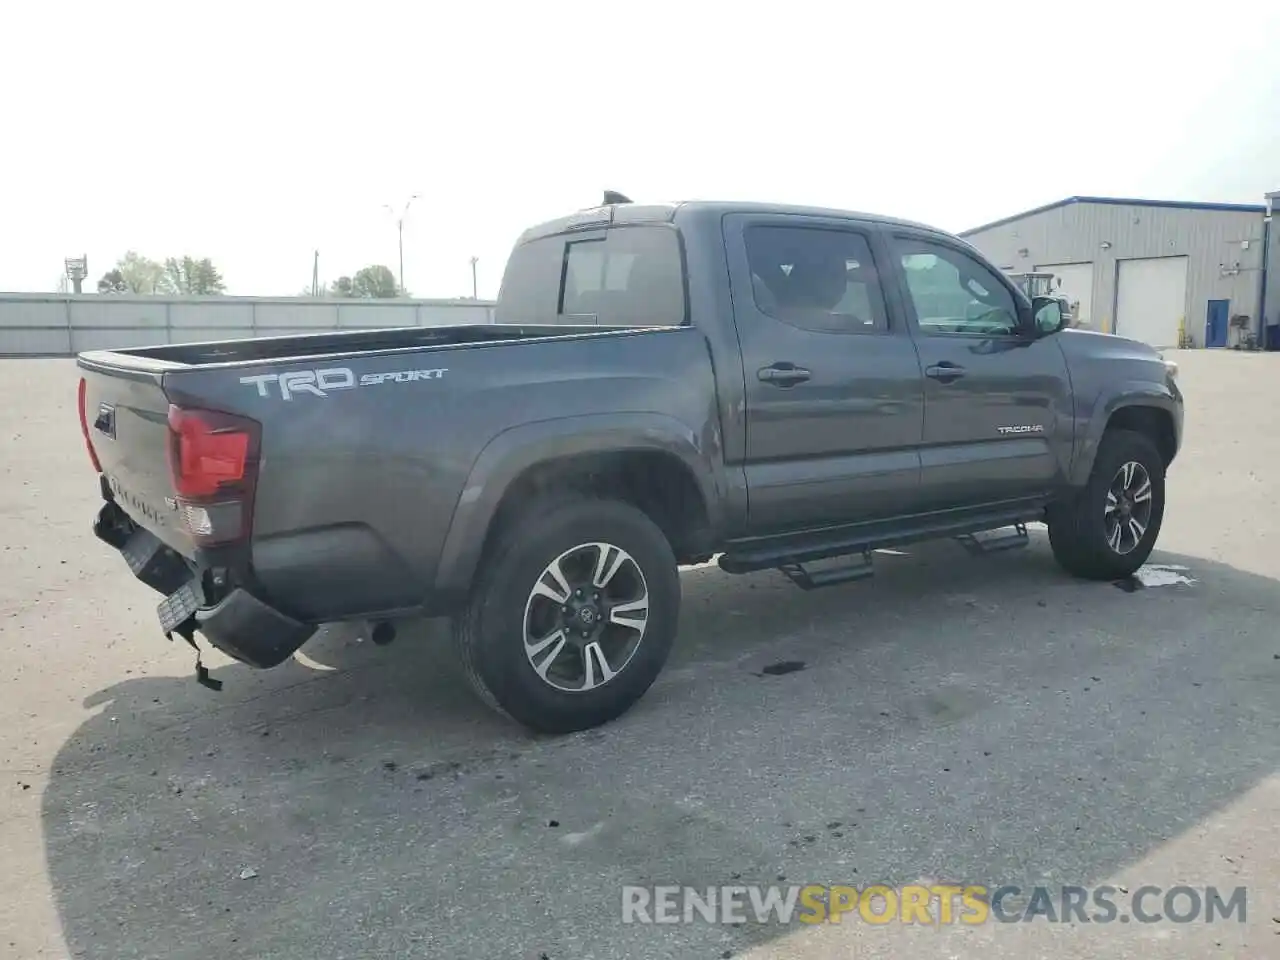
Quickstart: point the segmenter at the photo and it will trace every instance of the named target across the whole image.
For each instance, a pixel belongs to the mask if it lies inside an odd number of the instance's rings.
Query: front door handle
[[[757,370],[757,376],[760,381],[782,387],[789,387],[809,380],[812,375],[809,370],[787,362],[780,362]]]
[[[964,368],[948,361],[945,361],[939,364],[928,367],[925,372],[926,376],[944,383],[948,383],[965,376],[966,372]]]

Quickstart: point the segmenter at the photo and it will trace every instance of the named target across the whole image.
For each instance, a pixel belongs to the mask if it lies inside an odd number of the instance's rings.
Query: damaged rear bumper
[[[95,536],[118,551],[139,580],[166,597],[156,608],[162,630],[170,639],[175,633],[194,644],[193,635],[197,630],[215,647],[240,662],[258,668],[274,667],[287,659],[317,630],[316,625],[297,621],[254,594],[243,575],[237,575],[234,566],[184,558],[130,518],[118,504],[110,500],[103,505],[94,524]]]

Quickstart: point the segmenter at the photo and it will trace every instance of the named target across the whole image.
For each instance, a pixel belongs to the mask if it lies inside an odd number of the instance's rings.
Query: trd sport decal
[[[358,377],[348,368],[326,368],[321,370],[293,371],[277,374],[265,374],[241,377],[240,384],[256,386],[259,397],[272,397],[271,384],[275,384],[281,399],[290,401],[295,395],[306,394],[324,398],[331,392],[378,385],[390,382],[401,383],[442,379],[448,368],[398,371],[364,374]]]

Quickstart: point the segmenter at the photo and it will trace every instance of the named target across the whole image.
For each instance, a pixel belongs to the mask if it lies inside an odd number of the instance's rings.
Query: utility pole
[[[318,267],[319,251],[315,249],[313,260],[313,270],[312,287],[311,292],[313,297],[317,297],[319,294]]]
[[[404,276],[403,233],[403,226],[412,202],[421,196],[415,193],[406,202],[401,213],[396,220],[398,234],[399,254],[399,292],[402,297],[405,291]],[[395,210],[389,205],[383,206],[395,217]]]
[[[472,300],[478,300],[477,265],[478,261],[478,257],[473,255],[470,259],[470,263],[472,275],[473,287]]]

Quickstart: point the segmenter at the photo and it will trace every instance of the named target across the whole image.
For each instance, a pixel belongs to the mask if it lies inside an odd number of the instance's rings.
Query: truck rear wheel
[[[1048,516],[1049,539],[1056,561],[1068,572],[1084,579],[1113,580],[1129,576],[1145,563],[1153,549],[1161,527],[1165,503],[1165,463],[1154,443],[1144,434],[1127,430],[1110,430],[1103,437],[1087,485],[1071,499],[1051,506]]]
[[[626,503],[595,499],[537,504],[504,531],[483,559],[467,610],[455,621],[454,632],[460,659],[473,686],[487,704],[533,730],[563,734],[597,726],[621,716],[645,694],[665,664],[676,634],[681,593],[676,559],[663,533],[644,513]]]

